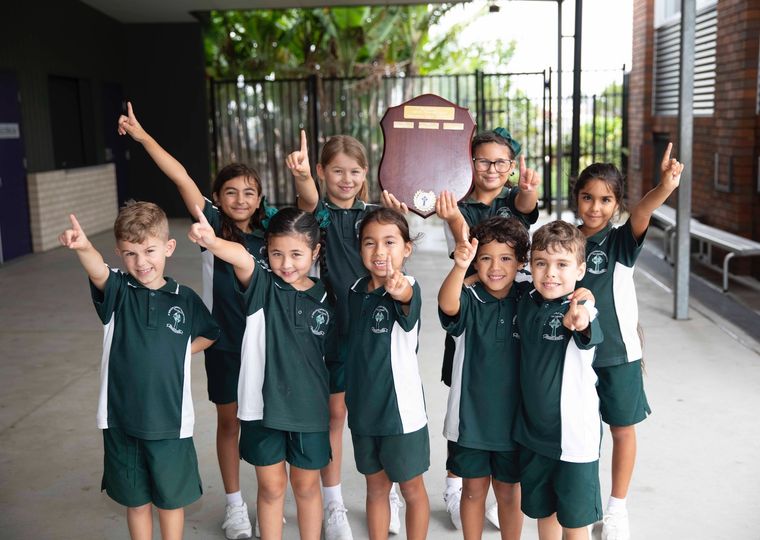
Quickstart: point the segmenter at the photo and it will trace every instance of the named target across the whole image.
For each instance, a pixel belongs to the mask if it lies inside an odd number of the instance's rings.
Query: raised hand
[[[58,238],[61,245],[73,250],[82,250],[90,247],[91,244],[80,225],[74,214],[70,214],[69,217],[71,224],[71,228],[66,230],[60,234]]]
[[[463,222],[461,233],[460,233],[463,240],[457,243],[453,253],[454,262],[456,266],[466,270],[470,265],[474,259],[477,253],[478,242],[477,238],[468,239],[469,233],[466,222]]]
[[[217,239],[216,234],[198,205],[195,205],[194,214],[198,221],[191,226],[187,237],[194,243],[202,247],[207,248],[211,247]]]
[[[391,193],[384,189],[381,194],[381,202],[384,207],[393,209],[403,214],[409,214],[408,206],[404,203],[400,201]]]
[[[117,131],[121,135],[129,134],[135,141],[143,142],[147,136],[147,134],[135,117],[131,102],[127,102],[127,115],[119,115]]]
[[[563,325],[571,331],[583,331],[588,327],[590,322],[588,310],[579,304],[577,299],[573,298],[570,303],[570,306],[563,319]]]
[[[671,158],[671,153],[673,145],[671,141],[668,145],[663,155],[660,168],[661,172],[660,184],[671,192],[677,188],[680,183],[680,179],[684,166],[674,158]]]
[[[520,156],[520,173],[518,185],[519,189],[526,192],[533,192],[537,190],[542,181],[542,179],[538,172],[526,167],[524,156]]]
[[[306,179],[311,178],[311,171],[308,153],[308,143],[305,130],[300,130],[300,150],[290,153],[286,158],[286,164],[293,176],[299,179]]]
[[[453,193],[448,191],[442,191],[436,200],[435,207],[436,213],[438,217],[450,223],[462,216],[461,212],[458,206],[457,201]]]
[[[572,292],[568,297],[571,300],[575,300],[579,302],[589,302],[593,304],[595,303],[595,299],[593,293],[588,289],[583,287],[579,287]]]
[[[412,287],[401,271],[393,268],[392,260],[389,254],[386,259],[386,275],[384,287],[388,293],[395,299],[400,299],[404,297],[409,287]]]

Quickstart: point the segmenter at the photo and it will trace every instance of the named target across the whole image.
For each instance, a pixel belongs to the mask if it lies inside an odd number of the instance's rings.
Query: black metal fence
[[[545,178],[541,198],[545,206],[551,201],[553,148],[551,73],[546,71],[523,73],[414,76],[365,79],[311,77],[307,79],[212,81],[210,89],[215,168],[232,161],[242,161],[256,168],[261,174],[264,191],[271,203],[288,204],[296,200],[293,180],[285,164],[285,155],[298,148],[300,128],[306,129],[310,143],[310,159],[314,166],[322,144],[333,134],[348,134],[362,142],[367,149],[370,171],[368,178],[370,197],[376,201],[378,197],[377,171],[383,148],[380,120],[387,109],[420,94],[433,93],[469,109],[480,129],[506,127],[523,146],[528,166],[537,170]],[[622,91],[598,96],[585,96],[582,107],[581,151],[583,161],[598,160],[620,162],[624,104]],[[569,99],[563,101],[564,111],[572,110]],[[569,155],[569,131],[566,145]]]

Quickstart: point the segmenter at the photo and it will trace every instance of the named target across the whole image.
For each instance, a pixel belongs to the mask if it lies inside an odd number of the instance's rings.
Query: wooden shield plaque
[[[425,218],[435,213],[435,202],[439,193],[444,190],[452,192],[459,201],[470,191],[473,178],[472,160],[470,143],[475,129],[475,124],[468,110],[433,94],[424,94],[387,110],[381,122],[384,139],[384,149],[379,168],[378,177],[381,188],[393,194],[412,211]]]

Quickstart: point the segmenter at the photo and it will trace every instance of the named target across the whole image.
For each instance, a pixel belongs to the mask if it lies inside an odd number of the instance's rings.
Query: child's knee
[[[283,477],[275,479],[269,479],[265,482],[259,482],[258,491],[258,496],[266,502],[275,502],[284,498],[285,496],[287,485],[287,478],[284,474]]]
[[[298,498],[311,498],[321,496],[320,479],[318,472],[316,474],[305,477],[300,474],[298,478],[294,478],[291,474],[291,484],[294,495]]]
[[[421,475],[411,480],[399,484],[402,495],[408,504],[413,504],[417,501],[423,498],[427,499],[427,494],[422,477]]]
[[[486,479],[479,479],[464,479],[463,482],[462,496],[471,499],[482,499],[486,497],[488,492],[490,482]]]
[[[512,484],[510,483],[494,483],[494,492],[497,500],[500,505],[511,506],[515,505],[519,506],[520,502],[520,484],[516,483]]]

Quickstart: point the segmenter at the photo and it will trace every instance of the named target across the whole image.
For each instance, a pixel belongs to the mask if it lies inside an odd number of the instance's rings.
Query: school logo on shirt
[[[518,331],[517,326],[517,315],[514,315],[512,321],[512,337],[516,339],[521,339],[521,337]]]
[[[266,250],[266,246],[262,246],[259,250],[258,256],[253,254],[257,265],[266,271],[270,270],[268,263],[268,255]]]
[[[372,318],[373,322],[373,326],[371,327],[371,331],[377,334],[388,333],[389,331],[388,324],[389,326],[390,316],[389,312],[387,308],[383,306],[378,306],[374,311]]]
[[[184,332],[179,326],[185,323],[185,315],[182,309],[178,306],[172,306],[168,312],[168,316],[171,322],[170,323],[166,323],[166,327],[176,334],[182,335]]]
[[[317,308],[312,312],[311,317],[311,321],[310,328],[311,332],[315,335],[320,336],[324,335],[328,324],[330,320],[330,316],[328,311],[322,308]]]
[[[542,336],[543,340],[556,341],[565,340],[565,335],[557,332],[563,325],[562,321],[565,315],[561,312],[555,312],[550,317],[545,326],[549,328]]]
[[[356,239],[360,238],[359,237],[359,231],[363,218],[359,218],[354,224],[354,231]]]
[[[513,216],[513,214],[509,208],[505,206],[500,208],[499,208],[496,213],[497,216],[501,217],[508,218]]]
[[[600,250],[593,250],[587,257],[587,270],[593,274],[601,274],[606,272],[608,263],[608,257],[606,253]]]

